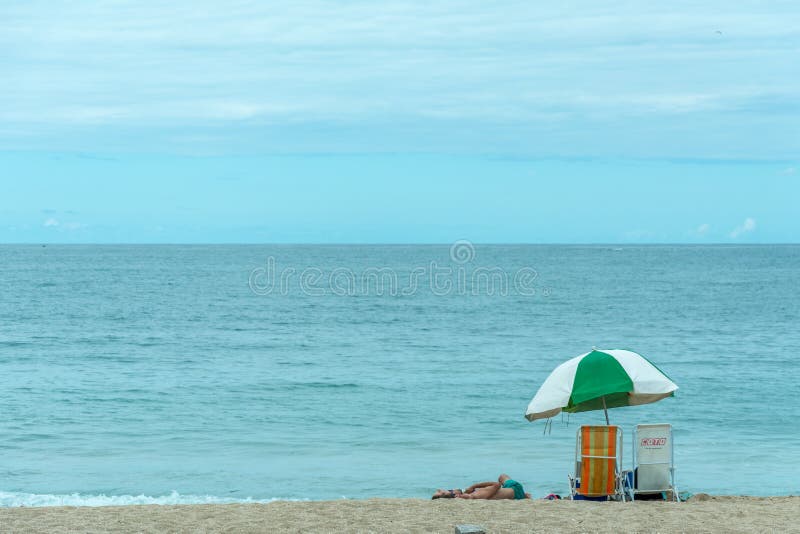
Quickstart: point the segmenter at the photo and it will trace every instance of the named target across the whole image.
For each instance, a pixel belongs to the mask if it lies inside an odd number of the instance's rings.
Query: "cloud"
[[[631,3],[621,13],[616,2],[598,0],[572,12],[554,4],[513,1],[502,6],[464,0],[433,2],[288,2],[280,7],[246,0],[223,4],[202,0],[187,6],[119,0],[112,3],[83,2],[13,3],[0,9],[0,42],[3,78],[15,82],[0,85],[0,146],[92,149],[112,145],[134,150],[163,149],[167,126],[184,136],[181,145],[220,148],[220,137],[239,147],[239,139],[261,138],[260,146],[281,150],[263,132],[241,130],[254,125],[273,128],[282,144],[297,135],[311,152],[328,148],[357,150],[384,128],[394,144],[381,149],[430,150],[429,138],[450,139],[463,130],[487,132],[463,150],[484,149],[489,139],[506,148],[506,139],[553,139],[555,147],[571,146],[577,153],[596,153],[604,131],[628,131],[633,139],[647,139],[647,149],[612,144],[604,152],[616,156],[620,147],[647,154],[655,150],[668,157],[688,155],[653,135],[669,136],[696,156],[761,153],[775,157],[797,153],[795,135],[798,82],[784,71],[797,49],[797,6],[730,6],[725,2]],[[325,133],[324,143],[308,139],[304,133],[286,135],[286,127],[301,122]],[[769,135],[765,135],[764,109],[782,112],[780,120],[768,120]],[[420,135],[440,123],[444,126],[427,137]],[[437,149],[451,151],[451,143],[439,141]],[[364,135],[343,141],[351,129]],[[519,131],[520,125],[540,128],[532,132]],[[724,29],[724,45],[714,29]]]
[[[710,224],[706,223],[703,223],[696,228],[693,233],[698,236],[705,236],[711,228]]]
[[[795,167],[788,167],[784,169],[783,169],[778,173],[781,175],[787,176],[789,175],[793,175],[797,173],[797,168]]]
[[[732,230],[729,235],[731,238],[735,239],[741,236],[749,233],[755,230],[756,226],[756,222],[753,218],[747,217],[743,222],[743,223]]]
[[[70,231],[74,231],[79,230],[86,227],[87,225],[80,222],[70,221],[72,222],[65,222],[63,223],[54,218],[47,218],[43,223],[44,227],[57,229],[59,232]]]

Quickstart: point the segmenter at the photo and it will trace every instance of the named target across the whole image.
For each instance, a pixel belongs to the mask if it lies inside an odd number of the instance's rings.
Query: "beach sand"
[[[626,503],[609,502],[605,503],[531,500],[521,501],[489,501],[386,499],[324,501],[320,502],[276,502],[268,504],[159,505],[104,507],[0,508],[0,532],[250,532],[453,532],[456,524],[478,524],[492,532],[800,532],[800,497],[712,497],[700,495],[685,503],[646,502]]]

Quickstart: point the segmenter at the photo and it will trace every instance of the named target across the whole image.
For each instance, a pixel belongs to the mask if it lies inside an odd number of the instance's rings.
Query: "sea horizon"
[[[72,243],[48,242],[3,242],[0,246],[158,246],[316,246],[320,247],[335,246],[451,246],[453,241],[436,242],[329,242],[229,242],[95,242],[76,242]],[[798,246],[800,242],[765,242],[761,243],[723,242],[696,243],[688,242],[587,242],[486,242],[467,240],[475,246],[575,246],[597,247],[616,246],[654,247],[663,246],[691,246],[695,247],[714,246],[743,247],[774,246]]]

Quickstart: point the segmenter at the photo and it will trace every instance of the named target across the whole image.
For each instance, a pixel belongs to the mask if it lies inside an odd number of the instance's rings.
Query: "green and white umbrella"
[[[603,409],[608,423],[607,408],[648,404],[673,395],[678,386],[646,358],[630,350],[617,350],[593,349],[592,351],[567,361],[560,365],[549,375],[528,406],[525,416],[529,421],[551,417],[562,411],[571,413]]]

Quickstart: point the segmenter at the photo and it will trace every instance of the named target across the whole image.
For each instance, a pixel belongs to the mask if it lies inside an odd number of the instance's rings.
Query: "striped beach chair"
[[[571,498],[575,500],[606,500],[610,498],[625,500],[620,469],[622,462],[622,430],[616,426],[582,426],[577,433],[575,462],[576,464],[575,475],[569,477]]]

